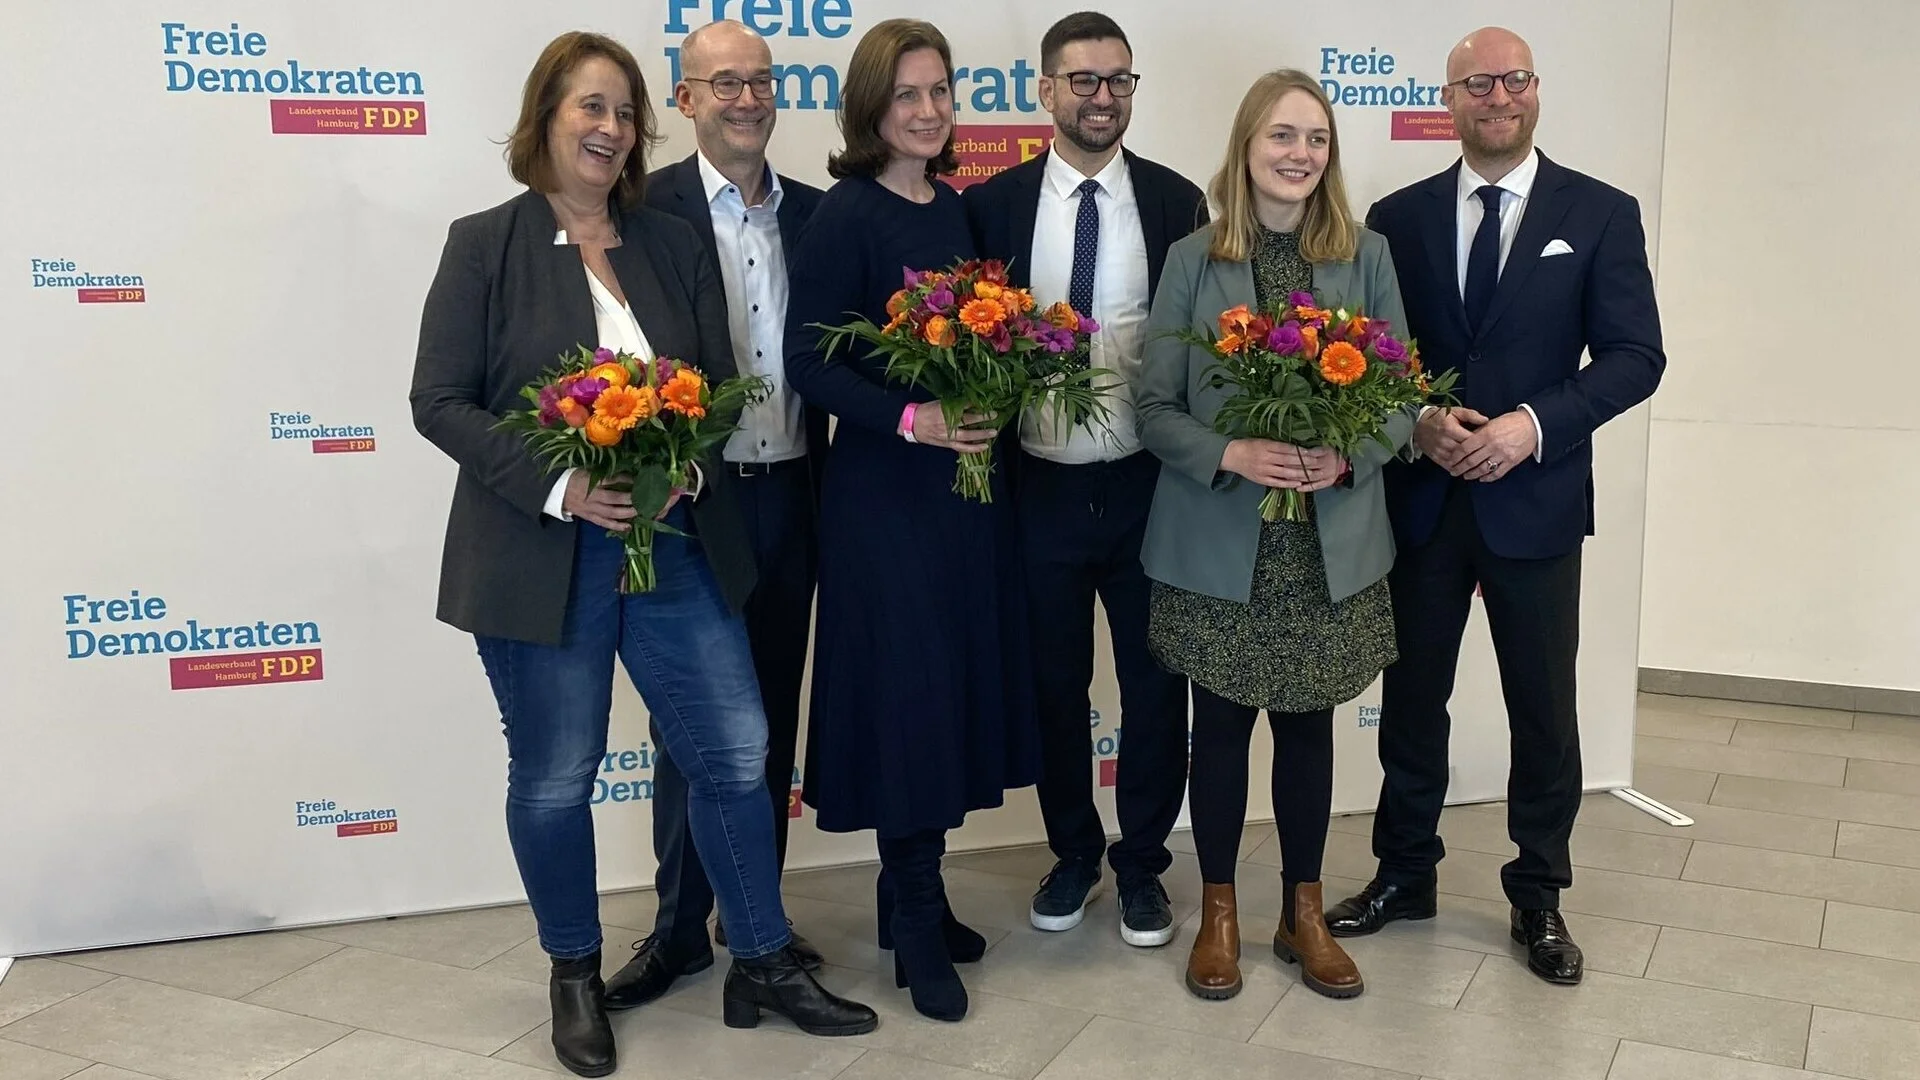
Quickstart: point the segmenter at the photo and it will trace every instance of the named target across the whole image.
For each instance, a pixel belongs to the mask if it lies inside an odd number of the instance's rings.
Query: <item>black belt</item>
[[[767,476],[794,469],[804,468],[809,460],[804,456],[775,462],[726,462],[728,470],[741,477]]]

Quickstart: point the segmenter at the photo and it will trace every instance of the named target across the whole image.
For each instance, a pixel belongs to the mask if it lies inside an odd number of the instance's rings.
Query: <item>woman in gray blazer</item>
[[[607,742],[615,657],[624,665],[689,786],[687,811],[696,850],[714,888],[734,963],[723,988],[726,1024],[751,1027],[763,1009],[781,1013],[813,1035],[853,1035],[875,1029],[875,1012],[822,990],[789,949],[790,934],[781,901],[772,812],[764,787],[767,725],[740,610],[756,579],[753,556],[726,469],[707,468],[700,489],[670,502],[663,520],[689,536],[663,535],[655,543],[656,588],[645,594],[621,594],[622,532],[637,515],[630,494],[575,471],[551,474],[521,437],[496,427],[502,414],[524,406],[518,391],[579,344],[686,360],[720,381],[736,374],[721,280],[694,229],[681,218],[643,206],[644,154],[654,130],[642,74],[628,49],[601,35],[568,32],[548,45],[529,76],[508,153],[511,173],[529,189],[495,208],[454,221],[424,309],[411,397],[416,428],[459,465],[441,574],[439,618],[473,635],[500,710],[508,748],[507,833],[551,968],[552,1044],[561,1063],[580,1076],[604,1076],[618,1066],[604,995],[591,796]]]
[[[1160,663],[1191,678],[1194,706],[1189,803],[1204,886],[1202,925],[1189,961],[1187,986],[1202,999],[1229,999],[1241,986],[1234,872],[1246,807],[1249,740],[1259,711],[1266,710],[1274,741],[1273,798],[1283,856],[1284,909],[1273,947],[1282,960],[1301,963],[1304,983],[1329,997],[1353,997],[1363,989],[1360,973],[1322,924],[1320,875],[1332,793],[1333,708],[1362,693],[1397,655],[1385,577],[1394,555],[1379,471],[1392,452],[1372,444],[1349,462],[1336,452],[1219,434],[1213,422],[1229,390],[1211,385],[1212,355],[1173,336],[1183,330],[1210,331],[1222,312],[1242,303],[1270,312],[1294,291],[1312,290],[1324,307],[1352,306],[1399,326],[1404,315],[1386,242],[1355,224],[1346,201],[1332,111],[1313,77],[1286,69],[1257,79],[1239,106],[1222,167],[1210,186],[1218,220],[1172,247],[1151,311],[1138,408],[1143,442],[1164,462],[1144,542],[1143,563],[1153,585],[1149,639]],[[1257,507],[1270,487],[1311,492],[1309,521],[1263,522]],[[1396,416],[1388,429],[1396,448],[1411,436],[1412,416]]]

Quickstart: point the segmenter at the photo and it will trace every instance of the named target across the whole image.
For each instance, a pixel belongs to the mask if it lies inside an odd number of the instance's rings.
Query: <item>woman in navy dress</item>
[[[924,21],[897,19],[878,23],[858,42],[848,69],[838,117],[846,146],[828,161],[838,183],[826,193],[793,254],[785,349],[789,382],[804,398],[838,418],[822,492],[818,610],[804,795],[826,831],[877,830],[882,867],[876,884],[880,945],[895,950],[896,982],[911,989],[916,1009],[938,1019],[959,1020],[968,1002],[953,963],[980,959],[985,940],[953,918],[939,873],[946,835],[972,810],[1000,806],[1006,790],[1031,785],[1038,777],[1038,743],[1017,544],[1004,479],[996,473],[991,504],[968,501],[951,491],[958,453],[978,453],[994,442],[988,432],[950,431],[928,393],[885,380],[883,364],[851,350],[824,357],[816,324],[842,325],[858,315],[885,323],[885,302],[902,284],[902,268],[937,269],[974,254],[967,220],[959,194],[935,178],[954,171],[951,51],[939,30]]]

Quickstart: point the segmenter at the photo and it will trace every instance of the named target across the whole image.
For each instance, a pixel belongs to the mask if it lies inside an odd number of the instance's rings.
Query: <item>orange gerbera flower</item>
[[[974,333],[983,336],[989,334],[1004,322],[1007,316],[1007,310],[995,299],[976,299],[968,302],[962,307],[959,314],[961,322]]]
[[[651,388],[645,387],[624,386],[620,387],[610,387],[598,396],[593,407],[593,419],[606,421],[614,424],[621,430],[626,430],[651,417],[657,409],[657,401]]]
[[[1366,374],[1367,362],[1363,353],[1350,343],[1342,341],[1329,344],[1319,358],[1320,372],[1327,381],[1339,386],[1348,386],[1358,381]]]
[[[1251,324],[1253,317],[1247,305],[1241,304],[1221,314],[1218,325],[1222,335],[1242,335]]]
[[[611,447],[617,445],[623,437],[623,430],[617,421],[600,415],[593,415],[585,425],[585,436],[588,442],[598,447]]]
[[[1318,356],[1320,349],[1319,331],[1316,327],[1308,325],[1301,327],[1301,334],[1303,341],[1302,355],[1309,360],[1314,359]]]
[[[1063,301],[1053,303],[1045,312],[1043,316],[1047,322],[1057,328],[1071,330],[1077,330],[1079,325],[1079,317],[1072,307]]]
[[[580,428],[585,426],[588,422],[590,415],[588,408],[572,397],[561,397],[556,406],[564,421],[572,428]]]
[[[1000,285],[990,281],[982,279],[975,282],[973,286],[974,297],[982,299],[999,301],[1005,291]]]
[[[1215,348],[1221,353],[1227,355],[1234,355],[1241,351],[1246,343],[1246,339],[1238,333],[1228,332],[1218,339],[1215,344]]]
[[[705,383],[699,373],[689,368],[682,368],[659,389],[665,408],[693,419],[701,419],[707,414],[701,402],[701,394]]]
[[[607,362],[595,366],[587,372],[587,377],[604,379],[612,387],[617,388],[629,386],[631,380],[630,372],[622,365],[614,362]]]
[[[905,312],[909,303],[909,297],[905,289],[895,292],[888,300],[885,309],[890,316],[898,316]]]
[[[1009,305],[1015,313],[1024,314],[1033,311],[1036,306],[1036,301],[1029,290],[1022,288],[1010,288],[1005,290],[1002,302]]]
[[[1302,305],[1295,307],[1293,317],[1302,322],[1316,322],[1323,325],[1332,318],[1332,313],[1325,309],[1320,309]]]
[[[922,330],[922,336],[926,342],[937,347],[949,347],[955,344],[957,337],[950,320],[944,316],[933,316],[927,320]]]

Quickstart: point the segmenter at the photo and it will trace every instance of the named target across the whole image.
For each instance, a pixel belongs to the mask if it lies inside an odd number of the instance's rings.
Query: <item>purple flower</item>
[[[922,276],[919,272],[910,267],[903,267],[903,273],[904,287],[909,290],[915,289],[921,284]]]
[[[1303,291],[1295,291],[1289,295],[1288,301],[1289,305],[1297,307],[1317,307],[1315,298],[1311,292]]]
[[[664,385],[674,375],[674,363],[672,359],[667,357],[657,357],[654,364],[654,386]]]
[[[604,378],[581,378],[572,382],[567,391],[568,395],[582,405],[591,407],[599,395],[606,390],[609,384]]]
[[[1100,328],[1099,324],[1089,316],[1085,315],[1080,315],[1078,328],[1080,332],[1090,335],[1099,332]]]
[[[559,423],[562,418],[558,408],[561,393],[558,385],[550,384],[540,390],[538,400],[539,409],[538,418],[542,426],[551,427]]]
[[[1283,356],[1293,354],[1303,349],[1305,344],[1300,325],[1297,321],[1291,320],[1274,328],[1268,335],[1265,345],[1268,349]]]
[[[997,353],[1006,354],[1012,349],[1013,341],[1011,331],[1004,322],[994,328],[987,340]]]
[[[613,362],[617,359],[617,355],[615,351],[604,347],[600,347],[594,353],[594,360],[596,364],[600,364]]]
[[[923,302],[923,309],[933,313],[943,314],[952,309],[955,303],[955,296],[951,289],[942,284],[931,291]]]
[[[1404,345],[1396,338],[1382,334],[1373,340],[1372,346],[1375,353],[1380,359],[1394,365],[1399,365],[1405,362],[1408,354]]]

